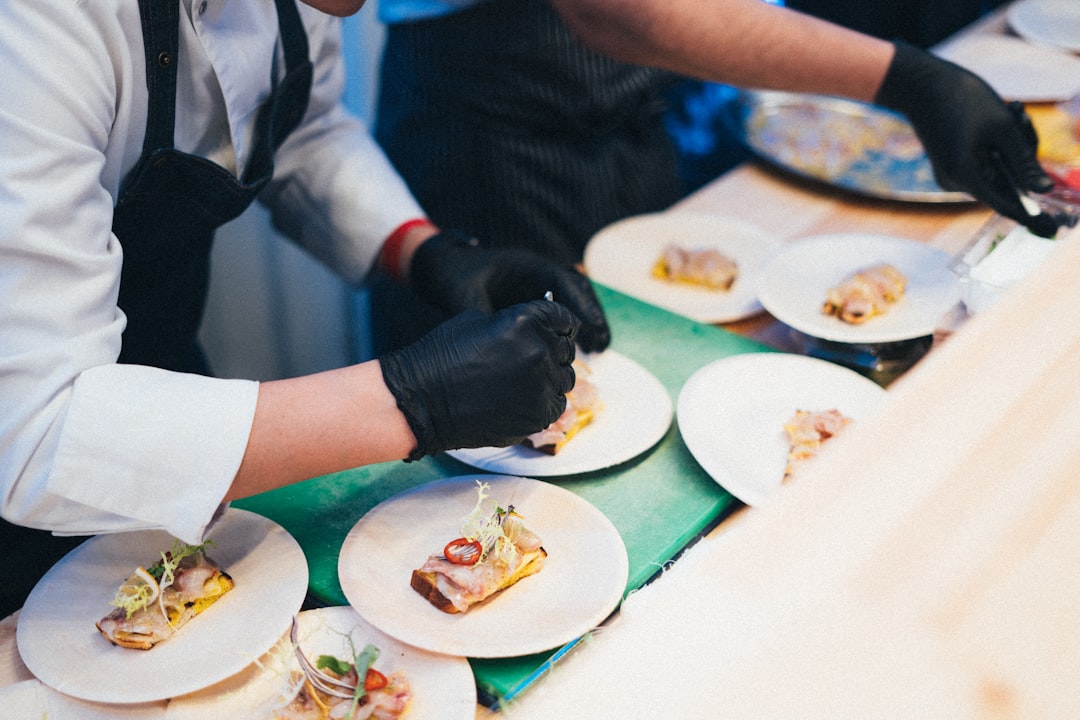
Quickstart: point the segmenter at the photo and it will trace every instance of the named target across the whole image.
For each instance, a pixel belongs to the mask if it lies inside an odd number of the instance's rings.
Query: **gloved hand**
[[[413,460],[449,449],[512,445],[552,423],[566,408],[566,393],[574,386],[575,374],[571,364],[575,355],[574,338],[580,323],[565,307],[556,302],[541,300],[509,307],[491,316],[471,309],[442,324],[415,343],[380,358],[383,377],[419,443],[408,459]]]
[[[1030,216],[1018,198],[1018,191],[1049,192],[1054,183],[1036,159],[1037,136],[1021,104],[1006,105],[991,87],[979,77],[955,64],[903,43],[896,43],[895,55],[875,99],[876,104],[901,112],[908,118],[926,150],[939,185],[946,190],[967,192],[1000,213],[1026,226],[1034,233],[1049,237],[1055,233],[1058,224],[1047,213]]]
[[[574,268],[561,266],[531,251],[511,248],[489,249],[480,247],[479,242],[462,233],[451,230],[438,233],[419,246],[412,259],[409,273],[411,286],[422,298],[454,315],[471,307],[489,313],[511,305],[541,299],[546,291],[552,291],[555,300],[568,308],[582,322],[577,342],[585,352],[599,352],[610,344],[610,331],[602,309],[589,281]]]

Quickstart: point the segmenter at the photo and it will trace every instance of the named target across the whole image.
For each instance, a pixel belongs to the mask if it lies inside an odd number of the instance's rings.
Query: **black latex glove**
[[[449,449],[513,445],[557,420],[566,407],[566,393],[574,386],[575,374],[571,364],[575,355],[574,338],[580,322],[560,303],[541,300],[512,306],[491,316],[471,309],[436,327],[417,342],[380,358],[383,379],[395,398],[419,444],[407,459],[414,460]]]
[[[610,344],[610,331],[600,304],[588,279],[574,268],[559,265],[529,250],[508,248],[490,249],[481,247],[478,241],[460,232],[450,230],[441,232],[421,244],[413,256],[410,267],[410,284],[415,292],[427,301],[453,314],[472,308],[489,313],[512,305],[542,298],[546,291],[551,291],[556,301],[566,306],[582,322],[577,342],[585,352],[599,352]]]
[[[989,85],[976,75],[952,63],[904,43],[896,43],[895,56],[874,100],[876,104],[901,112],[908,118],[926,150],[939,185],[946,190],[967,192],[1001,214],[1026,226],[1034,233],[1048,237],[1055,233],[1058,224],[1046,212],[1030,217],[1019,199],[1017,191],[1048,192],[1054,185],[1036,159],[1037,135],[1020,103],[1006,104]]]

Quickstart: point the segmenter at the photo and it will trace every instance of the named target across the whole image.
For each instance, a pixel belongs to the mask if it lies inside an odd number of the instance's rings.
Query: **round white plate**
[[[298,643],[310,659],[326,653],[345,660],[351,658],[350,639],[355,650],[362,650],[369,642],[379,648],[380,654],[373,667],[386,674],[401,670],[405,672],[413,697],[407,716],[410,720],[474,720],[476,712],[476,685],[470,666],[465,658],[436,654],[403,644],[368,624],[349,606],[309,610],[299,614]],[[300,669],[286,634],[276,646],[240,673],[203,690],[170,700],[165,720],[228,720],[269,717],[267,713],[281,701],[285,686],[283,680]]]
[[[670,426],[673,415],[672,401],[661,382],[641,365],[614,351],[608,350],[600,354],[582,357],[592,371],[590,379],[598,389],[602,406],[592,421],[582,429],[554,456],[521,445],[502,448],[455,449],[447,454],[473,467],[491,472],[534,477],[568,476],[604,469],[629,460],[646,451],[662,439]]]
[[[1065,101],[1080,92],[1080,58],[1063,51],[1029,43],[1019,38],[993,35],[974,35],[960,38],[942,47],[937,54],[962,66],[979,75],[1004,98],[1027,103]],[[1080,3],[1070,1],[1080,10]]]
[[[492,475],[470,475],[434,481],[382,502],[362,517],[346,537],[340,552],[338,570],[341,587],[350,604],[371,624],[403,642],[434,652],[477,658],[520,656],[552,649],[584,635],[604,620],[620,603],[628,577],[628,559],[622,539],[607,517],[581,497],[560,487],[534,479]],[[461,520],[476,507],[476,481],[490,483],[490,498],[503,507],[513,504],[526,526],[540,536],[548,555],[541,570],[464,613],[450,614],[438,610],[409,586],[412,570],[421,566],[431,554],[441,554],[446,543],[460,535]]]
[[[277,642],[303,603],[308,583],[308,566],[302,550],[293,537],[273,521],[251,512],[230,507],[208,535],[216,543],[207,553],[235,579],[236,587],[172,637],[147,651],[112,646],[96,629],[95,623],[113,609],[109,604],[119,586],[138,566],[152,563],[173,546],[173,537],[164,531],[141,531],[96,536],[76,548],[49,570],[31,592],[20,615],[17,631],[18,648],[27,667],[40,681],[65,694],[96,702],[133,703],[159,700],[201,689],[239,671]]]
[[[711,323],[734,322],[762,311],[757,298],[755,285],[757,273],[780,244],[778,239],[750,223],[705,213],[675,212],[641,215],[621,220],[601,230],[589,241],[584,254],[584,264],[588,275],[600,283],[636,298],[700,322]],[[670,242],[690,249],[715,248],[735,261],[740,272],[730,290],[720,291],[665,281],[652,276],[653,265]]]
[[[678,398],[678,423],[683,439],[694,458],[717,483],[737,498],[751,506],[761,506],[781,487],[787,461],[788,445],[783,426],[799,409],[816,411],[834,409],[858,422],[870,417],[884,397],[885,391],[875,383],[853,371],[823,360],[785,353],[753,353],[731,356],[704,366],[688,379]]]
[[[948,269],[949,255],[941,251],[916,241],[870,234],[847,233],[812,237],[787,245],[763,271],[758,291],[763,305],[777,319],[795,329],[816,338],[842,343],[869,344],[901,341],[932,335],[940,320],[960,299],[959,279]],[[907,276],[908,286],[904,296],[883,314],[871,318],[859,325],[850,324],[820,311],[828,290],[856,272],[880,263],[890,263]]]
[[[1080,4],[1073,0],[1020,0],[1009,7],[1006,20],[1016,33],[1032,42],[1052,46],[1080,54]]]
[[[3,718],[43,720],[57,719],[68,720],[164,720],[166,711],[166,701],[127,704],[99,703],[77,699],[54,690],[36,679],[29,679],[10,685],[0,687],[0,705],[3,709]]]

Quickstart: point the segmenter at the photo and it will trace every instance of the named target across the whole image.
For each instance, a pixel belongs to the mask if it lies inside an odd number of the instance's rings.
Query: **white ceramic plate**
[[[323,607],[299,613],[299,645],[310,659],[326,653],[344,659],[351,658],[349,639],[358,651],[370,642],[380,649],[380,653],[374,667],[385,674],[401,670],[405,672],[413,697],[407,716],[410,720],[474,720],[476,712],[476,685],[470,666],[464,658],[436,654],[403,644],[369,625],[351,607]],[[300,670],[286,635],[272,650],[238,674],[208,688],[170,701],[165,716],[167,720],[229,720],[270,717],[260,711],[268,711],[281,702],[284,689],[283,679]]]
[[[524,446],[453,450],[449,455],[473,467],[491,472],[534,477],[568,476],[600,470],[629,460],[646,451],[662,439],[670,426],[673,415],[672,400],[660,381],[641,365],[614,351],[608,350],[600,354],[582,357],[592,371],[590,378],[600,393],[602,407],[590,424],[583,428],[554,457]]]
[[[1080,58],[1063,51],[1029,43],[1019,38],[993,35],[976,35],[963,37],[942,47],[937,54],[968,69],[980,76],[1004,98],[1024,102],[1057,102],[1067,100],[1080,92]],[[1080,4],[1074,0],[1066,0],[1079,9]]]
[[[0,705],[3,709],[2,716],[6,718],[34,720],[161,720],[165,719],[166,705],[165,700],[152,703],[118,704],[98,703],[77,699],[58,692],[35,679],[27,679],[11,685],[0,687]]]
[[[1016,33],[1032,42],[1052,46],[1080,54],[1080,4],[1073,0],[1020,0],[1009,7],[1007,16],[1008,23]]]
[[[170,639],[147,651],[114,647],[98,631],[94,624],[112,609],[109,603],[118,587],[137,566],[150,564],[173,545],[173,538],[165,531],[143,531],[97,536],[82,544],[50,569],[30,593],[18,620],[17,643],[24,662],[39,680],[59,691],[77,698],[106,703],[137,703],[163,699],[201,689],[239,671],[277,642],[302,604],[308,585],[308,566],[301,547],[281,526],[256,513],[230,508],[208,535],[216,544],[208,553],[235,579],[236,587]]]
[[[755,283],[756,274],[780,244],[778,239],[750,223],[705,213],[673,212],[637,216],[616,222],[601,230],[589,241],[584,254],[584,265],[589,276],[601,283],[633,297],[701,322],[710,323],[732,322],[759,313],[762,308],[757,299]],[[651,275],[653,266],[669,242],[691,249],[714,248],[738,263],[739,275],[729,291],[720,291],[664,281]]]
[[[403,642],[434,652],[477,658],[519,656],[552,649],[579,637],[597,626],[619,605],[628,577],[628,559],[623,541],[610,521],[590,503],[570,491],[539,480],[497,475],[470,475],[434,481],[385,501],[368,512],[348,534],[339,554],[339,582],[349,602],[369,623]],[[478,479],[490,484],[490,498],[504,507],[513,504],[526,526],[540,536],[548,556],[542,569],[465,613],[449,614],[438,610],[409,586],[412,570],[421,566],[430,554],[440,554],[446,543],[460,535],[461,520],[476,506]]]
[[[761,506],[780,488],[786,465],[788,446],[783,426],[798,409],[818,411],[834,408],[857,422],[865,420],[876,410],[885,393],[881,387],[855,372],[823,360],[784,353],[753,353],[731,356],[704,366],[687,380],[678,398],[678,421],[681,434],[690,452],[709,475],[731,494],[751,506]],[[837,443],[843,438],[841,434],[830,442]]]
[[[759,291],[763,305],[778,320],[812,337],[841,343],[868,344],[895,342],[931,335],[944,314],[960,300],[959,279],[948,268],[949,254],[916,241],[870,234],[846,233],[807,238],[787,245],[762,272]],[[879,263],[890,263],[907,276],[908,286],[904,296],[884,313],[855,326],[820,311],[827,291],[855,272]]]

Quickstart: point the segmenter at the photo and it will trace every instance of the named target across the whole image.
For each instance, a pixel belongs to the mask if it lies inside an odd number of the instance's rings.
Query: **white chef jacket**
[[[110,228],[121,181],[140,157],[148,109],[140,13],[136,0],[4,0],[0,12],[0,248],[0,511],[9,521],[74,534],[161,527],[188,542],[200,542],[240,464],[251,428],[258,387],[256,382],[216,379],[117,363],[126,317],[116,306],[123,249]],[[275,176],[261,196],[281,229],[350,281],[361,282],[385,238],[402,222],[423,213],[360,121],[347,113],[341,102],[344,80],[339,21],[301,4],[301,15],[308,32],[314,77],[308,114],[275,155]],[[281,67],[275,4],[270,0],[181,0],[175,147],[206,157],[235,172],[245,166],[257,109],[269,92],[272,67]]]

